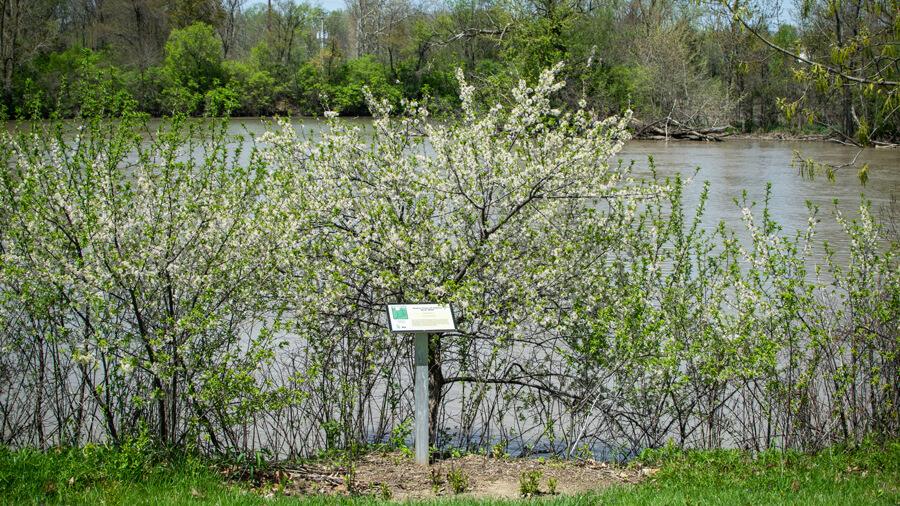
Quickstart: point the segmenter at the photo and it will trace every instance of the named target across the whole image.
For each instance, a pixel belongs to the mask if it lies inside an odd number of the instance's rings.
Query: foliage
[[[541,493],[540,488],[540,481],[542,477],[542,472],[537,470],[525,471],[521,474],[519,482],[519,492],[522,497],[531,497],[539,495]]]
[[[89,124],[72,136],[59,125],[35,126],[35,132],[6,137],[1,154],[6,166],[16,170],[4,172],[0,215],[3,219],[0,311],[7,362],[32,363],[57,384],[73,384],[79,397],[96,403],[108,439],[118,443],[145,423],[153,427],[157,441],[180,445],[203,435],[215,448],[237,447],[234,425],[259,409],[294,397],[255,373],[271,361],[278,341],[270,330],[277,324],[278,311],[257,288],[269,283],[278,269],[282,234],[276,217],[281,211],[264,203],[270,182],[257,154],[251,152],[249,164],[236,163],[237,153],[226,150],[224,126],[204,127],[177,121],[156,132],[155,140],[147,146],[136,133],[134,119],[124,118],[114,125]],[[67,411],[55,413],[63,420],[55,437],[60,444],[81,441],[87,428],[83,419]],[[45,447],[47,440],[40,429],[36,438],[18,441]],[[200,139],[219,147],[202,153],[193,148]],[[44,400],[39,392],[36,409],[42,413]],[[257,226],[269,216],[272,227]]]
[[[164,102],[171,112],[185,112],[189,114],[194,111],[199,104],[200,98],[219,84],[223,82],[225,75],[222,65],[223,56],[221,42],[212,27],[203,23],[195,23],[184,28],[173,30],[170,35],[165,47],[165,58],[163,64],[163,74],[169,79],[169,84],[164,92]]]
[[[367,97],[376,119],[369,129],[329,114],[321,130],[308,135],[284,120],[261,136],[261,147],[228,133],[224,123],[197,123],[181,118],[149,132],[141,119],[128,115],[116,122],[88,121],[78,130],[57,122],[3,135],[0,216],[0,363],[2,436],[7,445],[45,447],[96,442],[120,443],[148,428],[155,442],[211,452],[294,457],[356,449],[373,441],[398,443],[411,412],[407,362],[409,343],[388,333],[383,304],[403,300],[449,302],[458,311],[460,331],[431,341],[431,440],[433,447],[489,448],[499,454],[543,444],[551,454],[588,456],[599,447],[622,459],[672,440],[677,447],[815,450],[872,436],[895,437],[900,430],[897,350],[900,280],[896,232],[879,224],[865,200],[853,217],[834,213],[848,243],[843,257],[831,245],[817,266],[812,255],[819,211],[811,207],[808,228],[788,234],[772,219],[768,200],[736,202],[745,230],[702,226],[708,190],[703,189],[697,209],[684,209],[682,179],[634,181],[627,166],[607,163],[628,138],[626,117],[603,118],[586,109],[559,109],[554,99],[565,91],[558,66],[512,88],[513,106],[480,107],[476,91],[459,72],[461,120],[433,122],[422,103],[401,100],[398,114],[390,101]],[[210,104],[234,103],[234,95],[222,90],[210,93]],[[493,432],[511,417],[530,430]],[[448,396],[460,405],[447,415]]]
[[[456,494],[460,494],[466,492],[469,488],[469,477],[462,468],[451,467],[447,474],[447,480],[453,493]]]
[[[344,66],[337,71],[337,75],[328,93],[329,105],[335,110],[347,115],[364,115],[369,112],[365,94],[365,89],[380,99],[385,99],[395,105],[399,102],[400,92],[389,80],[389,76],[386,69],[371,57],[366,56],[348,61]]]
[[[824,135],[852,144],[896,143],[900,121],[897,92],[896,11],[878,3],[807,0],[786,14],[772,1],[702,2],[685,5],[669,0],[639,6],[626,3],[585,4],[567,0],[474,3],[454,1],[426,6],[405,0],[372,3],[350,0],[345,9],[326,12],[304,0],[278,0],[266,3],[241,0],[190,0],[142,2],[130,8],[121,3],[36,0],[8,6],[0,24],[0,54],[3,58],[1,116],[81,115],[81,96],[100,86],[97,96],[133,97],[139,110],[155,115],[178,113],[206,114],[206,94],[214,88],[229,88],[239,94],[241,105],[230,113],[260,115],[295,113],[318,115],[330,109],[349,115],[368,114],[361,87],[369,86],[377,96],[430,102],[431,113],[453,115],[459,111],[454,71],[459,66],[482,85],[483,106],[513,103],[507,91],[520,79],[535,80],[544,68],[564,59],[568,65],[561,77],[577,85],[555,99],[573,108],[581,100],[607,115],[631,109],[644,124],[673,120],[692,128],[732,125],[741,131],[776,130]],[[85,65],[47,65],[52,59],[83,61]],[[77,55],[84,52],[102,56],[99,61]]]

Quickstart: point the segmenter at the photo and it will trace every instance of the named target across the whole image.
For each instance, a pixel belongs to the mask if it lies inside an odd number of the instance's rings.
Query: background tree
[[[350,78],[363,68],[376,80],[384,76],[401,91],[394,99],[431,99],[436,113],[459,111],[454,72],[459,65],[479,84],[484,104],[513,101],[506,93],[520,78],[535,79],[543,67],[566,59],[565,78],[580,85],[553,99],[571,106],[582,100],[608,114],[633,109],[636,133],[669,132],[669,127],[717,130],[730,126],[743,131],[785,129],[825,135],[844,143],[891,143],[897,140],[898,118],[896,32],[896,9],[883,2],[809,0],[795,10],[782,10],[779,2],[765,0],[693,3],[668,0],[601,3],[585,0],[550,0],[510,2],[451,0],[426,5],[404,0],[350,0],[345,9],[326,12],[303,0],[277,0],[250,4],[244,0],[3,0],[3,84],[8,114],[48,114],[67,87],[56,81],[64,75],[44,64],[80,45],[97,53],[97,68],[116,68],[115,89],[127,93],[150,114],[164,114],[163,98],[178,95],[178,84],[165,76],[165,44],[172,32],[202,21],[218,33],[223,59],[233,71],[220,78],[220,92],[240,95],[250,90],[248,79],[268,88],[232,111],[236,114],[323,113],[327,108],[321,97],[340,89],[360,98],[365,79]],[[345,112],[364,110],[357,99]]]
[[[3,105],[7,115],[11,113],[16,105],[23,106],[22,101],[15,101],[16,88],[27,93],[36,93],[28,79],[22,80],[22,68],[40,53],[51,48],[56,36],[52,20],[57,4],[56,0],[0,0],[0,60],[2,60],[2,81]]]
[[[174,28],[183,28],[195,23],[204,23],[211,26],[218,26],[225,20],[225,13],[222,0],[171,0],[172,5],[169,14],[169,18]]]
[[[163,100],[170,111],[194,112],[205,94],[223,82],[225,75],[222,65],[223,53],[221,41],[210,26],[203,23],[195,23],[184,28],[172,31],[165,47],[165,58],[162,70],[164,78],[168,81]]]
[[[166,14],[168,5],[165,0],[105,0],[101,8],[102,18],[100,29],[104,34],[104,39],[109,45],[116,62],[121,65],[143,71],[158,63],[171,28],[170,21]]]
[[[800,10],[800,25],[803,36],[793,48],[777,45],[768,35],[748,24],[746,10],[731,9],[732,13],[744,28],[771,49],[791,58],[796,62],[796,79],[805,85],[802,95],[786,100],[783,107],[789,117],[801,112],[812,123],[818,124],[840,135],[845,142],[857,144],[871,144],[879,135],[894,138],[897,134],[898,91],[900,87],[900,58],[896,47],[898,19],[898,10],[883,2],[826,0],[802,2]]]
[[[222,40],[224,57],[228,58],[233,48],[237,41],[239,26],[239,19],[242,14],[242,9],[247,0],[222,0],[222,21],[218,26],[219,33]]]

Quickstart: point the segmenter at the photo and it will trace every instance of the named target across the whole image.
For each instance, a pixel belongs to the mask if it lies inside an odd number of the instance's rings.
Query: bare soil
[[[520,485],[524,473],[538,471],[539,495],[551,494],[551,481],[555,481],[555,493],[568,495],[581,493],[621,484],[636,483],[656,472],[654,468],[630,466],[626,467],[595,461],[566,461],[523,459],[507,459],[473,455],[441,460],[428,467],[415,465],[413,459],[399,453],[370,454],[350,465],[341,466],[325,464],[283,465],[260,485],[260,492],[266,495],[274,491],[288,495],[328,494],[333,495],[370,495],[397,500],[423,499],[460,494],[464,497],[487,498],[521,498]],[[468,483],[463,493],[458,491],[449,477],[451,471],[457,476],[463,476]]]

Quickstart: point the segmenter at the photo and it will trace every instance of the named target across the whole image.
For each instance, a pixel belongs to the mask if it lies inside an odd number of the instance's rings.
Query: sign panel
[[[392,332],[447,332],[456,330],[455,321],[451,306],[447,304],[389,304],[387,309],[389,325]]]

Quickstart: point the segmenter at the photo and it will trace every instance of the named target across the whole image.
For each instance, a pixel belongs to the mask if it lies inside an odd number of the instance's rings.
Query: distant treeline
[[[0,0],[0,55],[3,64],[1,114],[8,118],[116,114],[127,108],[154,114],[228,115],[317,114],[334,109],[345,115],[368,115],[363,88],[397,103],[403,98],[430,101],[432,110],[452,113],[458,109],[455,69],[461,68],[483,89],[481,100],[507,102],[502,92],[520,79],[533,80],[542,69],[565,60],[564,77],[574,86],[562,100],[572,105],[582,100],[605,114],[630,108],[645,124],[666,120],[697,127],[732,126],[741,131],[781,129],[822,131],[848,143],[897,142],[900,102],[897,92],[900,28],[895,1],[808,0],[788,15],[777,1],[690,2],[675,0],[528,0],[498,1],[450,0],[429,4],[408,0],[347,0],[345,9],[330,12],[298,0]]]

